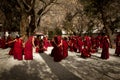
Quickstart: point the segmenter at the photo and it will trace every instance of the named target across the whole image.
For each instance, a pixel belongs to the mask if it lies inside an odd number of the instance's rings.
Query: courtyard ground
[[[19,61],[14,59],[13,56],[8,55],[10,48],[4,49],[0,49],[0,80],[120,80],[120,57],[118,57],[114,55],[115,49],[109,49],[110,51],[110,57],[108,60],[104,60],[100,58],[101,53],[101,49],[99,49],[97,53],[92,54],[91,58],[85,59],[80,57],[80,53],[71,52],[67,52],[69,53],[68,57],[60,62],[54,62],[52,57],[50,55],[52,47],[50,47],[47,49],[49,50],[44,53],[33,53],[33,57],[34,59],[29,61],[23,60]]]

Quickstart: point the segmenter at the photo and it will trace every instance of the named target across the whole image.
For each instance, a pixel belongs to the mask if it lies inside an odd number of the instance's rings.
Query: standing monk
[[[9,53],[11,56],[13,53],[14,59],[22,60],[23,59],[22,54],[23,49],[22,38],[24,37],[16,36],[16,39],[12,41],[7,42],[6,44],[9,44],[14,43],[14,45],[11,49]]]
[[[18,35],[16,39],[15,39],[13,52],[14,56],[15,59],[22,60],[23,58],[23,46],[22,42],[23,44],[22,40],[22,36],[21,39]]]
[[[108,59],[109,57],[109,47],[110,41],[107,35],[105,34],[103,34],[102,43],[103,41],[102,45],[103,45],[102,49],[101,58],[104,59]]]
[[[67,38],[65,36],[62,42],[63,52],[63,59],[65,59],[68,55],[68,45]]]
[[[83,52],[82,51],[83,42],[81,37],[78,37],[78,45],[79,53]]]
[[[38,53],[40,49],[40,42],[39,35],[36,36],[38,37],[36,37],[34,42],[36,47],[35,51],[37,52],[35,53]]]
[[[35,41],[34,36],[28,36],[30,37],[26,36],[26,38],[24,46],[24,59],[27,60],[33,60],[33,46],[35,49],[34,39]]]
[[[120,54],[120,33],[119,33],[116,38],[116,48],[115,53],[118,57]]]

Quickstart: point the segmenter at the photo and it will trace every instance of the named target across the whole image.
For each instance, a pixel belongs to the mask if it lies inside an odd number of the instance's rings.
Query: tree
[[[84,4],[84,11],[86,12],[87,16],[94,18],[98,17],[96,18],[100,19],[101,23],[104,25],[104,29],[106,29],[106,34],[107,32],[110,37],[110,40],[113,41],[113,35],[112,34],[114,30],[117,26],[115,28],[115,25],[119,22],[120,22],[118,18],[120,17],[119,14],[120,16],[120,10],[119,12],[120,5],[120,1],[118,0],[78,0]]]
[[[5,22],[6,29],[12,29],[10,30],[14,31],[12,30],[17,28],[17,30],[20,30],[20,34],[23,35],[27,34],[27,32],[28,30],[28,33],[32,33],[34,31],[35,27],[35,17],[34,10],[35,0],[1,0],[0,3],[1,1],[0,6],[1,6],[0,8],[4,13],[6,17],[6,24]]]
[[[41,17],[47,13],[54,4],[56,4],[57,0],[39,0],[42,4],[41,3],[41,7],[37,13],[37,14],[39,17],[38,16],[36,23],[38,28],[39,25],[40,27]]]

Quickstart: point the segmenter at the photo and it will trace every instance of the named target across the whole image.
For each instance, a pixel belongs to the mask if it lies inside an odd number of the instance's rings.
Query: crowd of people
[[[90,58],[91,56],[91,54],[96,53],[100,47],[102,49],[101,56],[99,56],[103,59],[109,59],[109,53],[110,41],[109,36],[104,33],[104,34],[96,36],[90,36],[86,35],[81,37],[82,36],[74,36],[64,37],[56,35],[53,37],[54,38],[50,40],[49,41],[47,36],[44,36],[42,39],[39,35],[35,35],[27,36],[26,35],[22,36],[16,35],[16,38],[14,39],[9,35],[6,39],[5,36],[2,36],[0,39],[0,48],[4,48],[3,49],[10,47],[11,48],[8,54],[11,55],[13,55],[14,59],[23,60],[23,55],[25,60],[33,60],[33,48],[35,48],[35,52],[38,53],[44,53],[44,51],[47,51],[48,47],[52,46],[53,48],[50,55],[55,60],[53,61],[58,62],[64,59],[68,56],[68,51],[74,52],[79,54],[84,58]],[[116,37],[115,41],[116,45],[115,55],[120,56],[120,35],[119,33]]]

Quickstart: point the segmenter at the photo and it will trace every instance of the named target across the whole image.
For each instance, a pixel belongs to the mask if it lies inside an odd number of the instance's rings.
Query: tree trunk
[[[31,20],[29,24],[29,28],[30,26],[29,30],[30,34],[33,33],[36,27],[35,24],[35,12],[33,8],[31,11],[32,15],[31,13]]]
[[[110,29],[110,25],[107,21],[107,19],[104,12],[103,14],[102,12],[102,20],[105,28],[107,32],[105,33],[108,33],[110,40],[110,47],[114,46],[113,45],[114,39],[114,35],[112,35],[112,30]]]
[[[24,35],[28,34],[27,31],[27,30],[29,27],[29,22],[28,15],[26,13],[22,13],[21,17],[20,26],[20,35]]]

